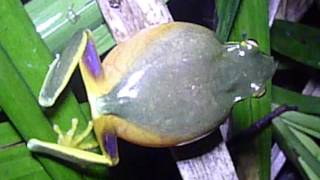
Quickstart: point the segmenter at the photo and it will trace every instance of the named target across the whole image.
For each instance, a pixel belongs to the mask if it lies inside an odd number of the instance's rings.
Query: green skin
[[[232,50],[228,50],[229,46],[223,46],[214,36],[212,31],[200,26],[188,23],[178,28],[173,28],[168,35],[160,38],[150,44],[144,51],[131,67],[129,71],[111,92],[98,98],[96,103],[99,114],[113,114],[125,119],[139,127],[141,127],[161,136],[177,139],[181,142],[189,140],[201,136],[214,129],[223,121],[236,101],[260,92],[265,81],[271,78],[276,68],[276,66],[271,57],[265,56],[259,53],[257,47],[253,46],[249,50],[247,46],[238,44],[238,49]],[[239,55],[241,50],[244,54]]]

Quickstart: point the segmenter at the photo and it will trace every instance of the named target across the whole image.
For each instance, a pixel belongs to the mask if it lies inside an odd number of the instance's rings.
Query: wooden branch
[[[117,42],[122,42],[131,37],[136,33],[145,28],[149,27],[153,25],[165,23],[173,21],[173,19],[165,3],[161,0],[102,0],[98,0],[99,5],[103,15],[114,37]]]
[[[165,23],[174,21],[165,3],[161,0],[97,0],[106,21],[117,43],[120,43],[128,39],[141,30],[154,25]],[[210,151],[200,156],[185,160],[177,161],[177,165],[184,180],[226,179],[237,180],[238,178],[229,153],[225,143],[220,141],[220,144]],[[193,150],[197,152],[197,149]]]
[[[185,160],[177,161],[178,168],[184,180],[219,180],[223,179],[230,180],[237,180],[238,178],[234,166],[227,148],[225,143],[222,142],[212,150],[200,156],[190,159]],[[198,149],[194,149],[195,151]]]

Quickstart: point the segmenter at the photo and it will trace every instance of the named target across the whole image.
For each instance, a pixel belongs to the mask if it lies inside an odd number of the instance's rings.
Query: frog
[[[75,34],[73,38],[62,53],[60,59],[54,60],[47,74],[39,95],[39,105],[46,107],[52,106],[68,83],[74,70],[79,65],[90,106],[92,119],[88,124],[88,128],[78,137],[73,137],[77,124],[77,119],[72,120],[72,129],[64,135],[56,125],[54,129],[59,135],[59,144],[47,142],[36,139],[29,140],[27,147],[33,151],[47,153],[73,162],[88,163],[98,163],[113,166],[119,164],[119,158],[117,146],[117,137],[132,143],[148,147],[170,147],[182,145],[198,139],[214,131],[227,117],[235,103],[250,96],[261,96],[265,90],[264,85],[266,81],[271,79],[276,69],[276,64],[271,56],[260,53],[258,44],[253,40],[246,40],[238,42],[220,43],[213,31],[200,25],[184,22],[171,22],[150,27],[139,32],[128,40],[118,44],[110,51],[102,62],[96,50],[94,41],[90,30],[85,30]],[[76,147],[90,132],[93,128],[102,154],[97,154]]]

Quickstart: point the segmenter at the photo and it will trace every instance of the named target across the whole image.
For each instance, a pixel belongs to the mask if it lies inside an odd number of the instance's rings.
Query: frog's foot
[[[53,127],[54,131],[58,134],[58,141],[57,143],[63,146],[64,146],[81,149],[89,149],[97,147],[99,145],[95,142],[87,143],[83,143],[84,139],[89,135],[93,127],[93,125],[91,121],[89,121],[87,128],[82,132],[80,134],[76,135],[76,132],[78,124],[78,119],[74,118],[72,120],[72,125],[70,129],[65,133],[62,132],[58,125],[55,124]]]
[[[87,137],[91,130],[92,130],[93,126],[92,122],[90,122],[85,130],[77,136],[75,133],[77,129],[78,121],[77,119],[72,119],[72,125],[70,129],[66,133],[62,133],[58,125],[54,125],[54,131],[58,133],[59,137],[58,138],[58,144],[43,141],[36,139],[30,139],[27,144],[28,149],[32,151],[37,152],[48,154],[72,162],[77,163],[75,164],[85,165],[93,163],[103,164],[107,165],[112,166],[116,165],[117,161],[112,160],[109,155],[102,155],[87,151],[82,150],[85,149],[89,149],[97,146],[97,143],[83,143],[83,140]]]

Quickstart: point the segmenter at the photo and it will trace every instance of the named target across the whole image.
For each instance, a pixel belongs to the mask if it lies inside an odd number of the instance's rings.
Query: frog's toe
[[[88,143],[83,143],[84,139],[89,135],[93,127],[93,125],[91,121],[90,120],[87,127],[84,131],[77,135],[76,134],[77,129],[78,125],[78,119],[74,118],[73,117],[71,128],[66,132],[68,133],[63,133],[58,125],[55,124],[53,128],[54,130],[58,135],[58,139],[57,143],[64,146],[72,147],[80,149],[88,149],[92,148],[97,147],[97,143],[96,142]]]
[[[98,147],[98,143],[94,141],[93,142],[87,143],[83,143],[79,144],[78,148],[79,146],[79,149],[87,149],[85,150],[90,149],[92,149]]]

